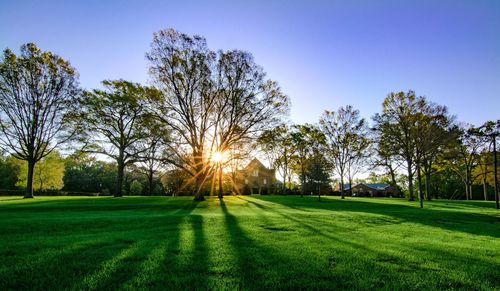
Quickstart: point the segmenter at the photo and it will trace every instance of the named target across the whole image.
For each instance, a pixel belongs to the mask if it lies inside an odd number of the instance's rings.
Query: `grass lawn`
[[[213,197],[202,203],[193,202],[191,197],[63,198],[59,197],[25,200],[15,197],[0,197],[0,290],[19,289],[163,289],[339,289],[500,289],[500,213],[491,202],[464,202],[434,201],[426,204],[426,209],[419,209],[417,202],[395,199],[384,199],[323,197],[321,203],[314,197],[240,196],[224,198],[223,203]]]

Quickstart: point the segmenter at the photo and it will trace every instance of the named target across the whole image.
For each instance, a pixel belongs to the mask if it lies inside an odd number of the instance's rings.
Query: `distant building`
[[[344,184],[343,187],[346,194],[350,194],[352,191],[352,196],[367,197],[401,197],[401,191],[397,188],[389,184],[385,183],[358,183],[351,188],[349,184]],[[340,182],[335,190],[340,191]]]
[[[275,169],[270,169],[266,167],[255,157],[246,167],[238,171],[236,176],[235,191],[239,194],[271,194],[276,188],[277,181],[275,175]]]

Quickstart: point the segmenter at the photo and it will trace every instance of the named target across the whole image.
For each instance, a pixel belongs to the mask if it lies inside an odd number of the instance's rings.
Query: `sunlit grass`
[[[491,202],[433,201],[420,210],[417,204],[397,199],[373,199],[324,197],[321,203],[315,197],[239,196],[224,198],[222,202],[215,198],[197,203],[190,197],[146,197],[106,198],[56,197],[27,200],[7,197],[0,200],[0,289],[113,289],[289,289],[304,288],[327,289],[337,288],[352,289],[500,289],[500,214]]]

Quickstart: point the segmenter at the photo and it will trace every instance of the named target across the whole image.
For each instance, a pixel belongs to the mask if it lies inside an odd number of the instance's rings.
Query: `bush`
[[[142,189],[143,189],[142,185],[139,181],[135,180],[131,183],[130,188],[130,195],[134,196],[138,196],[142,194]]]
[[[159,184],[157,184],[153,189],[153,195],[156,196],[160,196],[164,195],[163,187]]]

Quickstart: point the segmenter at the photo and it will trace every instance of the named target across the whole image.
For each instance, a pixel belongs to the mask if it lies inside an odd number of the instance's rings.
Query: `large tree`
[[[382,113],[374,116],[374,128],[386,143],[384,145],[389,153],[405,162],[407,172],[409,196],[410,201],[414,201],[414,190],[413,185],[415,170],[416,158],[416,137],[418,116],[427,103],[424,97],[416,96],[415,92],[411,90],[407,92],[392,92],[387,95],[382,104]]]
[[[325,111],[320,120],[321,129],[326,137],[326,141],[328,150],[328,154],[334,167],[335,172],[340,176],[341,196],[343,200],[345,195],[344,186],[344,179],[349,167],[354,165],[355,161],[362,158],[369,143],[366,137],[367,133],[366,120],[360,117],[359,111],[354,109],[351,105],[339,108],[336,112],[332,111]]]
[[[189,174],[195,185],[195,200],[204,200],[202,186],[210,174],[214,173],[214,164],[210,162],[214,153],[227,151],[241,141],[251,142],[264,130],[273,126],[288,107],[288,98],[282,94],[278,84],[266,78],[262,68],[255,63],[251,54],[237,50],[215,52],[208,49],[205,38],[198,36],[191,36],[169,29],[155,33],[150,51],[147,55],[150,65],[150,72],[154,82],[161,90],[163,94],[160,98],[151,99],[150,110],[172,133],[171,149],[174,156],[170,161]]]
[[[104,90],[96,89],[84,93],[80,101],[81,109],[78,116],[81,121],[82,139],[85,143],[84,151],[97,154],[101,154],[115,160],[117,164],[117,175],[115,197],[121,197],[124,177],[125,167],[137,161],[140,154],[147,149],[139,146],[139,141],[145,138],[144,122],[147,117],[144,104],[144,100],[149,97],[158,95],[158,91],[152,88],[122,80],[115,81],[103,81]]]
[[[488,121],[478,128],[478,130],[475,134],[484,138],[483,155],[490,155],[491,159],[491,171],[488,171],[488,157],[484,160],[480,158],[479,161],[483,178],[483,185],[484,197],[487,201],[487,194],[488,174],[492,174],[492,178],[491,181],[493,185],[495,194],[496,205],[497,209],[500,208],[499,198],[498,193],[498,179],[497,174],[498,170],[497,153],[497,149],[496,144],[497,140],[500,135],[500,120],[495,121]],[[491,154],[486,153],[492,150]]]
[[[384,134],[376,128],[372,128],[372,134],[371,138],[373,146],[373,150],[375,155],[372,158],[372,164],[373,168],[378,169],[382,168],[386,174],[390,177],[389,183],[393,186],[398,187],[397,182],[397,176],[398,170],[401,166],[401,160],[395,157],[391,150],[392,145],[390,140],[388,136]],[[377,183],[379,181],[374,180],[373,183]]]
[[[450,144],[456,136],[458,130],[453,125],[453,117],[449,116],[447,108],[427,101],[426,104],[421,110],[423,110],[415,117],[417,118],[415,135],[416,155],[415,159],[419,191],[419,195],[423,196],[422,173],[425,177],[425,192],[428,200],[431,200],[431,177],[435,170],[433,166],[437,158],[444,153],[445,150]]]
[[[70,63],[57,55],[47,51],[41,51],[33,42],[21,46],[19,57],[7,48],[0,61],[0,144],[17,158],[28,163],[25,198],[33,198],[33,183],[35,164],[48,155],[58,146],[69,139],[72,135],[67,130],[66,116],[79,92],[77,84],[77,73]]]

